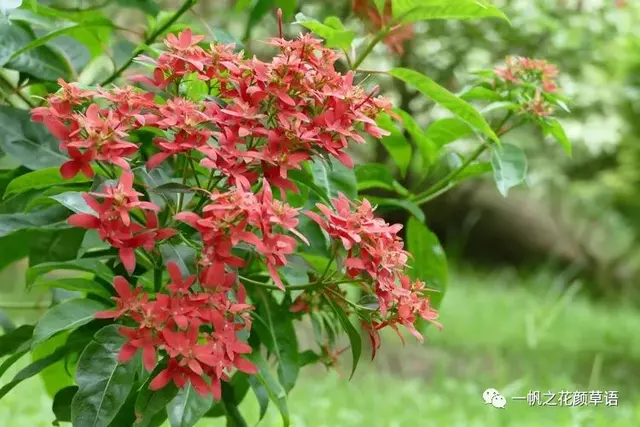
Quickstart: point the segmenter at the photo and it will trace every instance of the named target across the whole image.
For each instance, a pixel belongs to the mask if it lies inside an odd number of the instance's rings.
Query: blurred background
[[[547,144],[540,130],[523,126],[505,139],[524,148],[530,161],[527,184],[502,198],[489,176],[461,186],[425,206],[428,225],[440,238],[449,259],[449,286],[440,311],[444,330],[428,329],[424,346],[388,335],[376,360],[358,371],[351,383],[339,373],[309,367],[293,391],[290,402],[293,426],[640,426],[640,243],[640,25],[640,2],[633,0],[494,0],[511,18],[512,26],[498,20],[417,23],[386,45],[380,44],[362,68],[380,69],[401,66],[417,69],[455,92],[462,90],[474,70],[498,67],[508,54],[547,59],[559,66],[561,88],[570,101],[570,113],[559,117],[574,145],[572,159],[556,144]],[[264,48],[260,41],[278,33],[271,0],[202,0],[194,12],[183,19],[193,30],[224,40],[240,39],[248,50],[259,56]],[[57,389],[55,366],[45,371],[44,379],[23,382],[0,402],[0,426],[46,426],[52,423],[50,390]],[[23,261],[0,271],[0,305],[16,324],[35,320],[42,312],[29,308],[50,297],[34,291],[24,295]],[[619,391],[618,407],[536,407],[510,398],[536,391]],[[375,19],[357,10],[367,0],[298,0],[298,11],[319,20],[336,15],[360,36],[375,30]],[[381,78],[381,90],[425,127],[442,116],[442,111],[404,87]],[[132,41],[123,36],[104,48],[104,55],[93,58],[77,78],[90,84],[112,71],[114,57],[131,52]],[[113,0],[106,7],[123,28],[143,29],[147,21],[138,7],[146,0]],[[504,411],[483,404],[481,393],[488,387],[499,389],[509,400]],[[357,151],[358,160],[386,162],[385,149],[371,145]],[[83,9],[105,2],[97,1],[40,1],[51,6]],[[243,404],[250,420],[258,420],[257,405],[249,395]],[[270,411],[262,425],[279,426],[279,413]],[[291,36],[304,30],[300,25],[287,25],[285,31]],[[162,9],[176,8],[179,1],[158,1]],[[83,61],[83,52],[66,52],[75,61]],[[469,145],[462,141],[451,148],[463,153]],[[219,425],[219,420],[204,420],[198,426]],[[453,153],[441,162],[455,162],[460,159]]]

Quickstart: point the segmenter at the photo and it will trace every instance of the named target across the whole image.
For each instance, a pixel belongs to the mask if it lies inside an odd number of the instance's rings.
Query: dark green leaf
[[[77,292],[92,293],[106,298],[110,298],[111,294],[104,286],[92,279],[82,278],[77,278],[63,278],[48,280],[40,277],[33,285],[34,287],[38,287],[50,289],[54,288]]]
[[[181,193],[192,193],[194,192],[193,188],[184,184],[172,182],[170,182],[151,189],[155,192],[159,194],[164,194],[168,193],[172,194]]]
[[[383,114],[378,117],[377,122],[378,126],[386,131],[390,132],[390,135],[384,136],[380,141],[387,150],[391,156],[403,177],[406,175],[412,160],[412,149],[411,145],[404,135],[402,131],[391,118],[389,115]]]
[[[337,197],[338,193],[342,193],[350,199],[355,199],[357,195],[356,180],[354,171],[335,160],[331,159],[328,163],[318,160],[310,163],[312,174],[315,182],[319,187],[324,189],[326,193],[332,198]]]
[[[12,380],[4,385],[0,390],[0,399],[21,382],[26,379],[36,375],[49,366],[60,360],[68,353],[68,349],[65,347],[61,347],[52,354],[42,359],[35,361],[18,372]]]
[[[70,180],[66,180],[60,175],[59,168],[53,167],[31,172],[13,179],[6,188],[4,197],[5,199],[12,194],[18,193],[29,190],[48,188],[56,185],[73,184],[89,182],[89,180],[80,174]]]
[[[87,204],[83,197],[83,193],[79,192],[66,192],[49,197],[54,200],[76,213],[83,213],[97,216],[96,212],[91,208]]]
[[[373,205],[377,205],[383,207],[394,207],[401,208],[412,214],[416,218],[420,221],[425,221],[425,217],[424,213],[420,207],[416,204],[410,200],[406,199],[399,199],[367,196],[366,199],[368,199]]]
[[[393,76],[416,88],[420,92],[451,112],[458,117],[488,136],[498,144],[500,140],[483,117],[474,107],[436,83],[435,81],[415,70],[403,68],[394,68],[389,73]]]
[[[427,288],[433,289],[438,291],[431,296],[431,305],[438,308],[447,289],[448,273],[448,269],[446,255],[438,240],[437,236],[430,231],[423,222],[419,221],[414,218],[410,218],[407,225],[407,229],[405,234],[407,243],[407,249],[412,255],[409,262],[411,267],[408,271],[412,278],[420,280],[425,282]]]
[[[0,358],[12,353],[16,352],[19,347],[30,340],[33,334],[34,326],[30,325],[23,325],[1,336],[0,337]]]
[[[78,390],[78,386],[70,386],[64,388],[57,392],[53,400],[52,409],[53,412],[56,417],[56,421],[63,422],[71,422],[71,403],[73,398]]]
[[[491,162],[493,169],[495,182],[500,193],[505,197],[507,197],[509,189],[518,185],[525,180],[527,172],[527,161],[526,156],[522,149],[517,146],[510,144],[503,144],[503,147],[493,147]]]
[[[311,350],[307,350],[299,354],[299,356],[300,366],[303,367],[317,362],[320,360],[320,356],[318,354]]]
[[[66,360],[60,360],[44,369],[39,375],[41,381],[47,394],[53,398],[58,391],[65,387],[74,385],[73,373],[71,373],[75,367],[75,355],[71,349],[67,353]],[[33,344],[31,352],[31,357],[33,361],[45,358],[67,343],[69,334],[67,331],[54,336],[47,340],[38,344]]]
[[[71,408],[72,422],[74,426],[107,427],[116,416],[125,402],[132,388],[137,367],[133,361],[125,364],[118,364],[118,354],[125,340],[118,332],[119,325],[110,325],[102,329],[95,335],[94,339],[84,350],[78,362],[76,373],[76,379],[79,389],[72,402]]]
[[[299,373],[298,350],[298,345],[293,320],[289,313],[288,305],[285,303],[281,306],[277,304],[271,294],[264,292],[260,292],[262,303],[260,306],[260,313],[267,323],[269,336],[261,336],[261,340],[265,345],[276,357],[278,361],[277,373],[280,383],[287,393],[294,387]]]
[[[192,247],[184,245],[178,245],[164,244],[159,246],[165,266],[169,262],[175,262],[179,267],[183,275],[183,276],[187,276],[196,272],[195,262],[196,264],[197,251]]]
[[[265,416],[268,409],[270,399],[269,394],[266,388],[255,376],[250,376],[249,380],[252,390],[253,390],[259,405],[259,420],[261,421]]]
[[[153,379],[165,366],[161,364],[154,371],[139,391],[135,404],[135,410],[138,420],[135,427],[148,427],[152,425],[155,418],[158,414],[165,410],[167,406],[178,394],[178,388],[172,383],[158,390],[154,391],[149,389],[149,384]]]
[[[425,20],[443,19],[462,20],[477,19],[491,17],[497,17],[508,21],[506,15],[499,9],[486,0],[393,0],[393,14],[394,18],[398,19],[403,23],[408,23]]]
[[[360,191],[375,188],[380,188],[396,192],[401,195],[405,196],[409,194],[408,190],[402,186],[399,182],[395,180],[391,171],[385,166],[381,164],[371,163],[356,166],[355,171],[357,182],[357,189]]]
[[[361,355],[362,347],[362,340],[360,335],[343,310],[335,305],[335,303],[329,298],[325,298],[328,303],[336,315],[340,323],[347,334],[350,342],[352,357],[352,368],[350,378],[352,378],[355,372]]]
[[[246,357],[258,367],[258,373],[254,376],[265,389],[270,399],[276,406],[280,412],[283,423],[283,427],[288,427],[290,424],[290,416],[287,401],[287,396],[285,391],[270,373],[268,364],[260,354],[256,351]],[[256,390],[256,395],[259,396],[258,392]]]
[[[349,52],[355,36],[355,32],[344,28],[338,18],[334,17],[330,17],[325,20],[324,24],[299,12],[296,16],[296,23],[300,24],[322,38],[326,41],[326,46],[330,48],[339,48]],[[335,25],[339,23],[341,25]]]
[[[474,134],[473,129],[466,123],[456,118],[444,118],[436,121],[430,124],[426,131],[427,137],[440,147],[460,139]]]
[[[34,231],[30,233],[28,241],[22,243],[29,248],[29,261],[30,265],[35,265],[47,262],[60,262],[75,259],[85,234],[86,230],[78,228],[72,229],[44,231]]]
[[[306,186],[310,190],[322,201],[326,203],[331,204],[331,199],[326,189],[321,187],[314,182],[314,177],[310,175],[304,170],[297,170],[293,169],[293,170],[288,171],[288,176],[293,182],[297,184]]]
[[[104,304],[91,300],[85,298],[68,300],[49,309],[36,325],[33,335],[32,345],[35,345],[46,340],[57,333],[63,331],[74,329],[89,322],[94,319],[95,314],[105,308]]]
[[[178,392],[174,399],[169,402],[167,409],[169,420],[172,427],[193,427],[209,410],[213,403],[213,399],[211,395],[204,397],[198,394],[190,384]]]
[[[411,115],[400,109],[393,110],[402,118],[403,126],[408,133],[420,152],[423,163],[423,167],[429,166],[436,162],[439,150],[439,148],[426,134]]]
[[[247,424],[243,417],[238,408],[239,403],[235,397],[235,392],[233,387],[230,383],[224,382],[222,384],[222,394],[223,402],[225,409],[227,420],[227,427],[247,427]]]
[[[72,73],[70,66],[64,58],[55,50],[48,46],[39,46],[12,58],[13,53],[19,50],[33,42],[35,38],[28,26],[16,22],[8,23],[4,22],[0,27],[0,61],[0,67],[16,70],[42,80],[54,81],[60,78],[69,79]]]
[[[47,273],[57,270],[65,270],[82,271],[92,273],[107,281],[111,282],[114,276],[112,271],[108,267],[98,260],[94,259],[82,259],[70,261],[46,263],[31,267],[26,271],[26,284],[28,288],[34,283],[37,278]]]
[[[36,170],[59,166],[68,159],[59,149],[59,141],[40,123],[32,122],[28,111],[20,110],[12,107],[0,106],[0,130],[0,148],[28,168]]]
[[[45,210],[20,214],[0,214],[0,238],[21,230],[44,229],[49,229],[47,230],[66,228],[70,227],[63,221],[69,216],[64,208],[58,207],[53,207]]]

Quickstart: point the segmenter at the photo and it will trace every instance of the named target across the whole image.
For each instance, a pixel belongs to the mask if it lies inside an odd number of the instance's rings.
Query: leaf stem
[[[13,87],[13,85],[7,80],[5,76],[0,73],[0,83],[5,86],[10,90],[9,96],[13,94],[17,95],[19,97],[31,108],[35,106],[31,101],[20,89],[20,88]]]
[[[141,51],[143,50],[144,46],[148,46],[155,42],[156,38],[172,25],[184,14],[192,7],[196,4],[198,0],[186,0],[183,4],[165,23],[146,38],[143,43],[136,48],[122,66],[116,70],[100,84],[104,86],[112,82],[122,75],[123,72],[130,66]]]

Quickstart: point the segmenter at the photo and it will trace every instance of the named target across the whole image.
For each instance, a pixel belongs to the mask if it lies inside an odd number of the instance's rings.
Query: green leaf
[[[548,119],[542,122],[542,128],[546,135],[550,135],[554,137],[562,146],[569,157],[573,156],[572,155],[572,145],[565,132],[561,124],[555,119]]]
[[[5,106],[0,106],[0,142],[0,148],[17,160],[23,165],[30,169],[36,170],[59,166],[68,159],[59,149],[59,141],[40,123],[32,122],[28,111]]]
[[[476,86],[462,92],[459,95],[460,98],[469,101],[477,100],[484,101],[501,101],[503,98],[495,91],[485,87],[480,86]]]
[[[478,19],[492,17],[497,17],[508,21],[507,16],[499,9],[486,0],[392,0],[394,18],[399,19],[403,23],[408,23],[425,20],[445,19],[460,20]]]
[[[72,74],[71,67],[60,53],[48,46],[39,46],[12,58],[13,53],[28,45],[36,39],[28,26],[15,22],[0,25],[0,59],[0,67],[15,70],[41,80],[54,81],[59,78],[63,78],[69,80]]]
[[[20,214],[0,214],[0,237],[6,236],[10,234],[21,230],[44,229],[60,229],[69,227],[64,221],[68,215],[65,209],[58,207],[55,207],[44,210]]]
[[[183,193],[193,193],[194,189],[191,187],[184,184],[172,182],[168,182],[157,187],[150,189],[159,194],[165,194],[170,193],[168,194]]]
[[[136,8],[141,10],[145,13],[149,15],[156,16],[160,12],[160,8],[157,3],[153,0],[116,0],[116,3],[124,7],[132,8]]]
[[[417,147],[421,155],[423,162],[423,166],[429,166],[435,163],[438,156],[439,148],[428,136],[421,128],[412,116],[403,110],[399,109],[394,110],[402,119],[404,128],[409,134],[414,143]]]
[[[40,373],[41,371],[62,359],[68,353],[68,349],[65,347],[61,347],[51,355],[33,362],[29,365],[18,372],[11,381],[5,384],[0,390],[0,399],[20,383],[24,380],[36,375]]]
[[[58,391],[65,387],[74,385],[73,373],[75,368],[75,356],[69,350],[66,360],[61,360],[49,366],[40,372],[39,376],[44,385],[45,390],[48,395],[53,398]],[[31,357],[33,361],[45,358],[53,353],[59,348],[65,345],[68,339],[69,333],[64,332],[34,346],[31,351]]]
[[[41,264],[31,267],[26,272],[26,286],[31,287],[37,278],[45,274],[53,271],[62,270],[82,271],[92,273],[101,278],[109,282],[111,282],[114,276],[113,272],[108,267],[98,260],[94,259],[82,259],[63,262],[53,262]]]
[[[35,265],[47,262],[58,262],[71,260],[76,258],[79,249],[84,237],[86,230],[78,228],[70,228],[72,229],[54,230],[45,230],[31,231],[28,236],[28,240],[26,240],[22,243],[29,249],[29,265]]]
[[[503,147],[493,147],[491,162],[493,169],[495,182],[500,193],[505,197],[507,197],[509,189],[520,184],[525,180],[527,171],[527,161],[526,156],[522,149],[517,146],[510,144],[503,144]]]
[[[362,347],[362,340],[360,335],[343,310],[336,306],[334,302],[329,298],[325,298],[327,302],[335,313],[344,330],[349,338],[352,356],[352,368],[350,376],[350,380],[352,378],[355,372],[361,355]]]
[[[118,333],[119,325],[109,325],[98,331],[91,342],[82,353],[77,365],[76,380],[79,390],[72,400],[71,411],[72,425],[77,426],[107,427],[117,415],[120,409],[124,404],[132,388],[137,367],[133,361],[123,364],[118,363],[118,354],[126,339]]]
[[[473,129],[468,124],[461,120],[456,118],[444,118],[436,121],[430,124],[426,131],[427,137],[440,147],[460,139],[474,134]]]
[[[213,403],[213,399],[211,395],[204,397],[198,394],[190,384],[180,390],[173,400],[171,400],[167,406],[168,415],[171,427],[193,427],[209,410]]]
[[[249,377],[249,382],[258,402],[259,406],[259,420],[261,421],[265,416],[269,406],[270,398],[269,394],[266,388],[255,376]]]
[[[323,189],[325,193],[331,198],[335,198],[340,192],[351,199],[357,198],[357,188],[355,174],[353,169],[348,168],[336,160],[332,159],[327,162],[324,162],[318,159],[310,163],[312,175],[317,186]]]
[[[377,197],[367,196],[366,199],[368,199],[373,205],[377,205],[383,207],[392,207],[401,208],[405,210],[411,214],[420,221],[425,221],[426,219],[424,213],[420,207],[416,204],[410,200],[406,199],[400,199]]]
[[[356,166],[355,171],[357,182],[357,187],[358,191],[374,188],[380,188],[396,192],[402,195],[408,195],[409,191],[405,188],[397,181],[394,178],[389,168],[381,164],[371,163]]]
[[[197,251],[192,247],[184,245],[179,245],[163,244],[159,246],[162,258],[165,265],[169,262],[175,262],[179,267],[183,275],[187,276],[195,273],[196,269],[196,265]]]
[[[446,255],[436,235],[431,232],[423,222],[411,217],[408,222],[405,237],[407,244],[407,248],[411,255],[409,263],[410,266],[409,273],[411,277],[425,282],[427,288],[439,291],[431,295],[431,305],[436,308],[439,306],[447,288],[448,276],[448,269]]]
[[[388,114],[382,114],[377,118],[377,123],[379,127],[391,133],[390,135],[384,136],[380,141],[387,150],[391,156],[403,177],[405,177],[412,160],[412,149],[411,145],[404,136],[403,132],[394,122]]]
[[[340,21],[338,17],[330,17],[325,20],[325,23],[322,23],[301,13],[296,14],[296,23],[300,24],[325,40],[327,48],[339,48],[349,52],[355,36],[355,32],[353,31],[346,30]]]
[[[447,90],[428,77],[414,70],[403,68],[394,68],[388,73],[400,80],[414,87],[424,95],[430,98],[435,102],[448,110],[461,119],[474,127],[489,137],[497,143],[499,143],[499,139],[490,126],[479,112],[474,107]]]
[[[288,427],[290,424],[290,416],[287,401],[287,396],[285,391],[270,373],[268,364],[260,354],[256,351],[255,351],[246,357],[258,367],[258,373],[254,376],[265,389],[270,399],[276,406],[280,412],[283,423],[283,427]]]
[[[59,168],[53,167],[31,172],[13,179],[6,188],[4,198],[14,194],[23,192],[28,190],[48,188],[57,185],[73,184],[89,182],[89,179],[80,174],[69,180],[66,180],[60,175]]]
[[[44,341],[51,337],[59,332],[74,329],[89,322],[94,319],[95,314],[105,308],[104,304],[88,299],[83,298],[68,300],[55,306],[48,310],[36,325],[33,336],[32,346]]]
[[[0,336],[0,358],[17,351],[20,346],[30,341],[35,327],[31,325],[23,325],[5,334]]]
[[[158,414],[164,411],[167,406],[178,394],[178,388],[172,383],[156,391],[150,390],[149,384],[161,370],[165,368],[165,365],[160,364],[149,377],[138,393],[135,403],[135,413],[137,414],[138,420],[135,427],[146,427],[153,425],[153,421]]]
[[[83,197],[83,193],[79,192],[69,191],[71,192],[66,192],[49,197],[54,200],[76,213],[83,213],[92,215],[97,216],[97,213],[93,209],[89,207]]]
[[[73,398],[78,390],[78,386],[70,386],[64,388],[57,392],[53,400],[52,407],[53,412],[56,417],[56,421],[61,422],[71,422],[71,403]]]
[[[265,292],[260,292],[262,303],[260,306],[260,313],[266,320],[268,329],[264,332],[269,336],[261,336],[261,339],[264,344],[276,357],[278,361],[277,372],[280,383],[287,393],[294,387],[299,373],[298,350],[298,344],[292,318],[289,314],[288,305],[284,303],[282,306],[278,305],[271,295]]]
[[[50,280],[42,278],[37,279],[33,285],[35,287],[50,289],[62,289],[74,292],[81,292],[89,294],[91,293],[109,299],[112,295],[104,286],[92,279],[84,278],[77,278],[62,278]]]
[[[324,202],[331,204],[331,199],[328,193],[326,188],[322,188],[314,181],[314,177],[303,170],[291,169],[293,170],[288,171],[288,178],[297,184],[304,185],[316,195]]]
[[[222,396],[227,419],[227,427],[247,427],[248,425],[244,419],[238,408],[239,402],[236,398],[233,386],[229,383],[223,381],[222,386]]]
[[[479,163],[474,163],[468,166],[461,172],[457,176],[455,181],[460,182],[466,179],[473,178],[478,176],[483,175],[493,170],[491,163],[487,162],[477,162]]]

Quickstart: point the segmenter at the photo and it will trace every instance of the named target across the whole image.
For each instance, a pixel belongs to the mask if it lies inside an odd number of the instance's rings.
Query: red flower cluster
[[[101,240],[108,242],[111,246],[118,248],[121,261],[130,274],[136,267],[135,249],[141,247],[151,252],[157,241],[169,238],[176,234],[175,230],[168,228],[158,228],[158,220],[156,212],[161,208],[150,202],[140,201],[138,196],[143,195],[133,189],[134,175],[130,172],[123,172],[119,182],[115,185],[104,185],[104,193],[84,193],[83,197],[88,206],[97,214],[77,213],[69,217],[68,221],[71,225],[87,229],[96,229]],[[146,223],[142,224],[132,221],[131,214],[134,209],[138,209],[144,212]],[[99,197],[104,200],[101,204],[91,196]]]
[[[119,183],[104,186],[103,192],[82,195],[93,213],[77,213],[68,218],[71,225],[97,230],[101,239],[118,249],[123,264],[130,273],[135,270],[137,249],[157,259],[156,242],[176,235],[175,229],[159,227],[156,204],[140,200],[141,193],[135,192],[133,168],[142,158],[141,144],[134,133],[143,127],[156,129],[151,156],[144,160],[149,169],[167,162],[188,179],[187,171],[197,173],[195,163],[211,171],[207,186],[199,189],[195,205],[174,204],[181,210],[172,218],[196,229],[201,239],[189,242],[200,249],[197,275],[184,279],[175,263],[167,266],[171,280],[166,289],[150,295],[139,289],[132,290],[124,277],[115,278],[117,308],[97,317],[122,319],[136,326],[121,328],[127,342],[119,356],[126,362],[141,348],[146,369],[154,369],[159,351],[168,358],[168,365],[150,384],[155,390],[172,381],[180,388],[189,382],[201,393],[212,392],[219,399],[221,384],[235,368],[251,373],[256,369],[241,356],[252,349],[237,339],[239,330],[250,330],[252,307],[246,303],[245,288],[239,283],[237,270],[245,266],[245,259],[237,255],[242,246],[253,254],[252,263],[262,263],[279,289],[286,289],[278,273],[298,244],[291,234],[308,243],[298,231],[298,211],[272,195],[272,185],[280,190],[281,200],[286,200],[286,190],[298,191],[288,174],[291,169],[301,169],[303,161],[331,156],[350,167],[353,163],[345,151],[350,141],[363,142],[365,133],[377,138],[386,134],[374,121],[378,113],[391,111],[391,104],[354,84],[354,73],[343,75],[333,69],[338,55],[307,34],[292,42],[279,38],[269,42],[280,51],[270,62],[244,58],[229,46],[212,44],[206,48],[201,45],[202,38],[187,30],[176,36],[171,34],[165,42],[168,49],[156,59],[140,58],[154,66],[153,77],[136,76],[132,79],[150,87],[166,100],[156,103],[156,94],[131,87],[85,90],[61,81],[61,90],[49,98],[49,106],[33,109],[33,119],[44,123],[59,140],[71,159],[60,168],[65,179],[80,173],[93,177],[93,162],[107,171],[121,170]],[[402,271],[408,257],[397,234],[401,227],[389,225],[373,216],[373,210],[366,200],[352,212],[353,204],[342,196],[335,201],[336,211],[319,205],[327,220],[308,213],[348,250],[347,274],[372,284],[382,309],[371,326],[374,341],[380,328],[402,324],[419,337],[413,326],[418,315],[432,321],[435,317],[420,282],[411,283]],[[200,100],[181,96],[193,81],[207,87]]]
[[[283,233],[278,233],[276,229],[292,232],[307,244],[308,240],[296,230],[298,210],[278,200],[274,200],[268,182],[264,179],[262,189],[257,195],[244,190],[240,187],[226,193],[215,193],[211,195],[211,202],[203,210],[203,218],[192,212],[181,212],[174,218],[188,224],[200,232],[203,244],[200,263],[203,268],[200,278],[200,282],[212,286],[225,277],[226,266],[238,268],[243,266],[243,260],[231,254],[231,249],[240,242],[248,243],[261,255],[272,278],[281,290],[286,290],[275,267],[286,265],[286,256],[294,253],[296,241]]]
[[[241,356],[251,352],[251,346],[238,340],[237,332],[251,329],[250,305],[246,303],[246,292],[241,284],[236,285],[235,276],[225,284],[213,286],[202,285],[202,290],[197,292],[192,289],[196,277],[184,278],[177,264],[170,262],[167,266],[171,281],[167,287],[169,294],[157,293],[154,301],[140,288],[132,290],[125,278],[119,276],[114,279],[114,286],[118,294],[114,299],[117,305],[116,309],[97,313],[96,318],[126,318],[136,323],[136,327],[121,327],[120,332],[127,340],[118,357],[121,362],[128,362],[141,348],[143,364],[148,371],[155,369],[159,350],[168,357],[168,365],[150,382],[150,388],[156,390],[165,386],[172,381],[178,387],[182,388],[189,382],[202,396],[211,392],[216,399],[221,399],[221,381],[228,381],[230,373],[234,368],[250,374],[256,373],[256,367]],[[231,302],[229,295],[232,291],[236,300]],[[205,381],[206,376],[210,381]]]
[[[409,254],[403,249],[403,241],[397,234],[402,228],[401,224],[390,225],[380,218],[376,218],[373,213],[374,209],[366,199],[357,205],[342,194],[333,200],[334,210],[322,204],[317,204],[317,208],[322,212],[324,218],[313,212],[305,212],[308,216],[321,226],[332,238],[339,240],[347,251],[347,257],[345,264],[348,274],[352,277],[361,277],[366,281],[372,281],[374,291],[378,299],[380,310],[380,319],[372,323],[369,328],[374,350],[379,346],[378,330],[386,326],[396,329],[398,324],[405,326],[413,335],[422,340],[420,333],[414,328],[417,316],[434,323],[438,313],[429,305],[429,298],[424,295],[425,283],[418,281],[412,282],[405,272]]]
[[[553,106],[545,99],[544,94],[550,94],[557,93],[559,90],[556,80],[559,74],[556,66],[544,60],[526,58],[524,57],[506,57],[506,67],[495,68],[494,73],[497,78],[496,85],[501,86],[505,85],[507,90],[520,89],[522,92],[516,100],[520,103],[522,111],[527,112],[537,117],[544,117],[553,114]]]

